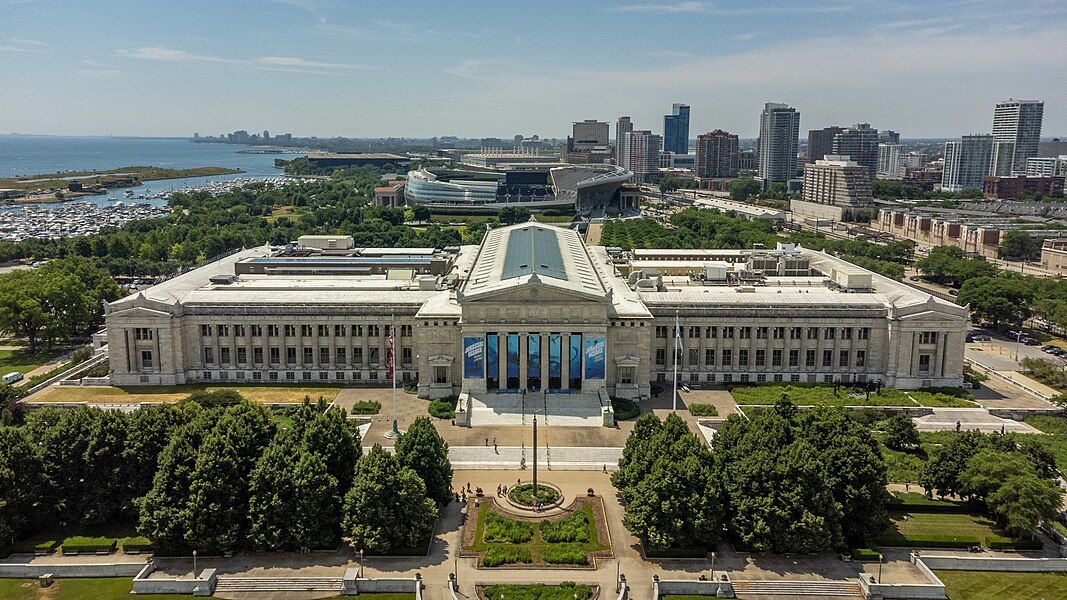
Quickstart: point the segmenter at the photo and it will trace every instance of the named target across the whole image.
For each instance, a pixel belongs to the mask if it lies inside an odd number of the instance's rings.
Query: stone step
[[[766,580],[752,580],[748,581],[733,581],[735,591],[739,594],[761,595],[810,596],[857,597],[862,596],[858,583],[847,581]]]
[[[240,577],[220,576],[216,582],[216,591],[235,592],[302,591],[318,591],[337,592],[343,590],[343,580],[339,577]]]

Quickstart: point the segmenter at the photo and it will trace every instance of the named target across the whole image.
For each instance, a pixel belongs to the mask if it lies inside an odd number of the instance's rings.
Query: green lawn
[[[1020,573],[998,572],[956,571],[939,570],[934,572],[945,584],[946,594],[950,600],[999,600],[1009,598],[1013,600],[1067,600],[1067,573]]]
[[[880,443],[882,454],[887,467],[887,478],[890,483],[908,483],[915,484],[919,481],[923,460],[918,454],[893,450]]]
[[[953,390],[953,394],[961,394],[962,398],[939,391],[903,391],[884,387],[880,393],[872,393],[868,400],[865,393],[857,388],[840,388],[835,396],[832,384],[800,384],[772,384],[735,387],[731,392],[736,403],[742,405],[773,405],[781,398],[783,393],[788,393],[790,400],[798,406],[918,406],[941,407],[975,407],[974,403],[964,398],[969,398],[970,394],[962,390]]]
[[[211,391],[226,389],[234,389],[249,401],[267,403],[301,403],[306,395],[314,403],[321,395],[328,402],[332,402],[342,387],[335,384],[325,384],[319,385],[312,382],[301,382],[297,384],[288,385],[280,383],[256,385],[231,383],[226,385],[201,383],[169,386],[128,386],[124,387],[102,386],[68,387],[54,386],[43,391],[34,398],[36,402],[70,402],[111,403],[115,404],[149,402],[177,402],[196,391],[204,390]]]
[[[584,504],[581,509],[568,516],[537,522],[523,522],[505,517],[493,512],[485,505],[479,510],[474,543],[465,549],[477,552],[499,553],[517,559],[503,561],[507,563],[517,562],[518,557],[525,557],[524,562],[545,562],[567,564],[585,564],[589,562],[588,553],[609,549],[598,538],[594,512],[590,504]],[[543,527],[551,539],[561,540],[553,543],[547,542],[542,532]],[[532,539],[521,533],[532,527]],[[489,536],[498,541],[488,542]],[[546,521],[551,525],[546,528]]]
[[[1032,437],[1043,445],[1055,456],[1057,465],[1061,472],[1067,472],[1067,417],[1057,416],[1034,416],[1024,421],[1048,435],[1036,435]]]
[[[42,352],[31,354],[23,350],[0,350],[0,375],[15,371],[22,372],[24,375],[37,368],[47,363],[51,360],[61,355],[64,351]]]
[[[126,600],[133,598],[151,600],[174,600],[193,599],[193,595],[131,595],[132,587],[132,578],[75,578],[73,579],[57,579],[53,585],[46,590],[40,588],[36,580],[18,580],[4,579],[0,580],[0,600],[28,600],[40,598],[48,598],[52,600]]]
[[[899,546],[936,547],[954,543],[961,547],[981,544],[987,537],[999,535],[994,529],[994,522],[982,515],[972,514],[896,511],[890,511],[890,526],[877,538],[876,543],[883,546]]]

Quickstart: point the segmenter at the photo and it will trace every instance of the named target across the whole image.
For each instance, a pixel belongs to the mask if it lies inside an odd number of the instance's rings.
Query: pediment
[[[135,306],[110,312],[106,315],[109,319],[113,318],[136,319],[153,319],[170,318],[172,315],[168,312],[141,306]]]
[[[515,304],[519,303],[544,304],[562,304],[579,302],[588,303],[607,303],[606,297],[598,297],[588,293],[551,286],[536,281],[532,282],[521,283],[502,289],[480,294],[473,298],[464,298],[463,303],[469,303],[486,302]]]

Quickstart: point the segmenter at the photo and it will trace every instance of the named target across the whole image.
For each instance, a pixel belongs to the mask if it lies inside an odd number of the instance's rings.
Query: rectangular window
[[[723,339],[733,339],[734,337],[735,328],[733,326],[723,327]]]
[[[774,327],[773,332],[773,339],[784,339],[785,335],[785,327]]]
[[[791,349],[789,352],[789,361],[788,366],[793,367],[799,367],[799,350],[795,349]]]
[[[262,325],[258,325],[252,324],[254,325],[250,325],[250,332],[252,337],[262,337],[263,333],[263,329]]]
[[[732,366],[732,349],[723,349],[722,352],[722,363],[721,361],[722,366],[727,367]]]
[[[931,354],[920,354],[919,357],[918,367],[920,373],[927,373],[930,371],[931,359]]]
[[[200,324],[200,334],[203,338],[211,335],[211,326],[207,324]]]
[[[733,380],[733,376],[731,373],[727,373],[723,375],[723,382],[726,383],[731,383]]]
[[[853,327],[846,327],[842,329],[842,333],[841,338],[847,340],[851,340],[853,336]]]
[[[766,358],[764,349],[757,349],[755,352],[755,366],[761,367],[766,365]]]
[[[434,382],[437,384],[448,384],[447,375],[447,368],[443,366],[434,366]]]
[[[321,380],[327,380],[329,376],[329,372],[327,371],[319,371],[318,374],[318,378]]]
[[[819,339],[818,333],[819,331],[817,327],[807,327],[807,340],[815,340]]]
[[[839,354],[839,366],[844,367],[848,367],[850,362],[850,350],[841,350]]]
[[[140,340],[153,340],[153,330],[149,328],[135,328],[135,339]]]
[[[330,329],[328,325],[321,324],[317,326],[317,332],[319,337],[329,337]]]
[[[263,363],[263,347],[253,347],[253,363],[258,365]]]
[[[562,386],[562,336],[558,333],[553,333],[549,334],[548,351],[549,389],[560,389]]]
[[[657,338],[666,338],[667,336],[668,327],[664,326],[656,326],[655,334]]]
[[[214,363],[214,355],[212,347],[203,347],[203,353],[204,363],[209,365]]]
[[[717,338],[718,328],[710,326],[705,328],[705,337],[711,339]]]
[[[805,356],[805,367],[815,367],[816,357],[816,350],[807,350]]]
[[[353,365],[360,365],[364,364],[363,361],[363,351],[362,347],[353,347]]]
[[[756,339],[767,339],[768,335],[768,327],[757,327],[756,330]]]
[[[362,337],[364,334],[362,325],[351,325],[350,329],[352,337]]]
[[[269,352],[270,364],[281,364],[280,348],[276,347],[270,347]]]
[[[857,350],[856,357],[856,367],[865,367],[865,350]]]
[[[141,368],[153,368],[153,357],[151,351],[141,351]]]
[[[326,365],[330,363],[330,351],[329,347],[320,347],[319,352],[319,364]]]
[[[253,371],[252,374],[252,379],[257,381],[262,380],[262,372],[258,371]],[[275,373],[271,373],[275,375],[277,374]]]
[[[527,354],[527,384],[526,386],[528,390],[539,390],[541,387],[541,378],[542,374],[541,367],[542,354],[541,349],[541,338],[540,334],[534,333],[527,336],[526,352]]]
[[[738,366],[748,366],[749,362],[749,353],[748,349],[739,349],[738,356]]]
[[[824,339],[831,340],[835,339],[836,329],[832,327],[825,327],[824,330]]]
[[[303,337],[309,337],[313,335],[313,329],[311,325],[305,324],[300,325],[300,335]]]
[[[699,363],[699,349],[695,348],[690,348],[688,351],[688,362],[689,366],[697,366]]]
[[[347,365],[347,348],[343,347],[338,347],[335,352],[336,356],[336,364],[341,365]]]
[[[400,329],[401,331],[401,337],[412,337],[413,333],[412,325],[401,325]]]
[[[823,352],[822,367],[832,367],[832,350],[824,350]]]
[[[711,348],[705,349],[705,366],[715,366],[715,349]]]
[[[369,347],[369,363],[372,365],[377,366],[381,364],[380,357],[380,348],[376,347]]]
[[[286,347],[286,364],[296,364],[297,360],[297,353],[295,347]]]
[[[407,366],[411,365],[412,361],[412,348],[408,347],[402,347],[401,350],[401,364]]]
[[[221,364],[230,364],[231,353],[229,347],[220,347],[220,360]]]
[[[920,332],[920,344],[937,344],[937,332]]]
[[[697,326],[688,326],[688,332],[687,336],[690,338],[701,338],[701,327]]]
[[[367,335],[370,337],[380,337],[381,326],[377,325],[367,325]]]
[[[802,339],[802,327],[790,327],[790,339]]]
[[[782,362],[783,352],[781,349],[773,349],[772,352],[772,366],[777,367],[782,366]]]
[[[268,374],[268,379],[272,381],[277,381],[279,378],[279,373],[276,371],[270,371]]]
[[[859,329],[858,335],[858,339],[865,340],[869,339],[870,329],[866,327]]]
[[[241,347],[237,347],[236,351],[237,361],[238,364],[247,364],[247,348],[242,346]]]
[[[224,337],[229,335],[229,325],[216,325],[216,337]]]
[[[239,324],[234,326],[234,337],[245,337],[245,326]]]
[[[751,339],[752,328],[750,327],[741,327],[739,331],[739,339]]]
[[[279,333],[279,327],[276,325],[267,325],[267,333],[268,337],[278,337]]]
[[[296,326],[292,324],[285,324],[284,327],[284,335],[287,337],[295,337],[296,333]]]
[[[347,327],[344,325],[333,325],[334,337],[346,337],[347,331]]]
[[[582,359],[583,355],[582,350],[582,334],[578,333],[571,333],[570,338],[570,348],[569,387],[572,389],[580,389],[581,385],[582,369]]]

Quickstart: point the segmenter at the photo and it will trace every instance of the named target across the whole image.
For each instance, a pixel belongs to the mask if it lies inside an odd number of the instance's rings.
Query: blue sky
[[[290,131],[297,135],[398,136],[460,135],[509,137],[517,133],[564,137],[571,121],[592,118],[613,121],[620,115],[631,115],[637,127],[659,131],[673,101],[692,105],[692,134],[718,127],[753,138],[764,101],[789,102],[802,112],[801,130],[862,121],[912,137],[945,137],[990,130],[994,102],[1011,97],[1045,99],[1044,135],[1067,135],[1067,0],[986,1],[826,0],[819,2],[585,0],[524,2],[280,0],[84,1],[0,0],[0,133],[168,135],[213,134],[234,129]]]

